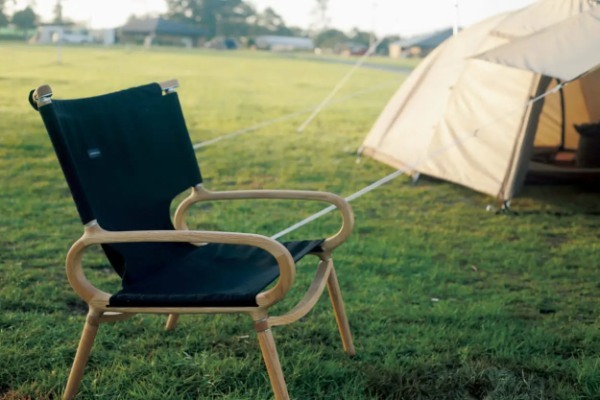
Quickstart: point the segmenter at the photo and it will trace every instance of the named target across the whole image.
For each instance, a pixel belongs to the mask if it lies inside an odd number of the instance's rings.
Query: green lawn
[[[353,202],[357,224],[351,239],[337,251],[336,263],[358,354],[351,360],[343,352],[328,300],[324,297],[312,312],[298,323],[273,329],[291,396],[298,399],[600,399],[600,217],[599,194],[583,193],[575,187],[529,187],[512,204],[520,215],[502,215],[484,211],[495,200],[458,186],[424,178],[416,186],[403,177]],[[179,93],[193,141],[197,143],[318,104],[350,66],[283,57],[263,53],[63,47],[59,66],[56,48],[0,44],[0,395],[0,399],[54,399],[61,395],[85,318],[86,306],[69,287],[63,268],[67,248],[83,231],[39,116],[27,104],[28,91],[43,83],[51,84],[57,98],[88,96],[175,77],[181,81]],[[242,316],[184,316],[175,332],[163,331],[164,316],[138,316],[128,321],[101,326],[78,398],[127,399],[269,399],[272,395],[250,318]],[[326,190],[347,195],[392,172],[391,168],[366,158],[357,163],[355,152],[377,116],[404,76],[389,72],[361,68],[336,97],[349,99],[329,106],[302,135],[295,131],[306,115],[301,115],[202,149],[197,154],[208,189],[277,188]],[[273,234],[322,208],[321,204],[248,201],[200,206],[193,211],[193,225],[202,229],[233,230]],[[112,292],[120,285],[98,250],[88,260],[88,272],[94,283]],[[338,217],[333,213],[289,235],[289,239],[331,234],[337,229]],[[294,304],[313,275],[314,261],[308,258],[298,268],[298,290],[277,309],[282,311]]]

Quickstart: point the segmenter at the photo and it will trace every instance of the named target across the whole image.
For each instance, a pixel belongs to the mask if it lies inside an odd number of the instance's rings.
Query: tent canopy
[[[593,121],[594,105],[590,103],[600,83],[596,73],[570,84],[564,89],[535,102],[529,101],[559,84],[556,80],[532,70],[514,68],[481,60],[475,56],[547,30],[551,31],[572,17],[597,9],[596,2],[585,0],[541,0],[524,9],[495,16],[466,29],[446,41],[425,58],[404,82],[386,106],[363,142],[362,150],[364,154],[397,168],[407,168],[432,176],[454,182],[503,199],[512,198],[522,185],[534,148],[543,145],[576,149],[579,139],[572,125]],[[548,51],[548,57],[556,64],[570,64],[571,60],[560,54],[561,45],[545,42],[527,48],[530,55]],[[576,37],[593,47],[598,35]],[[577,66],[576,73],[586,68],[589,63]],[[597,25],[597,19],[591,18],[591,25]]]
[[[515,39],[508,43],[480,54],[477,58],[495,63],[532,71],[541,74],[557,78],[563,81],[570,81],[600,66],[600,44],[596,41],[600,39],[600,8],[594,8],[590,10],[573,16],[544,29],[525,37]]]

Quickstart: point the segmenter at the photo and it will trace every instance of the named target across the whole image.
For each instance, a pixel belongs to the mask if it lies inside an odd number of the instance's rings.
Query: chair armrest
[[[342,225],[336,234],[326,239],[322,246],[325,252],[330,252],[346,240],[353,228],[354,224],[354,215],[351,206],[346,200],[339,196],[329,192],[290,190],[257,190],[223,191],[211,192],[199,185],[192,188],[192,193],[179,204],[174,216],[174,224],[177,229],[188,230],[187,226],[185,222],[185,217],[191,205],[198,202],[217,200],[252,199],[295,199],[327,202],[336,206],[342,216]]]
[[[242,244],[261,248],[271,254],[276,260],[280,270],[280,276],[274,287],[257,295],[256,299],[259,306],[269,306],[281,300],[290,289],[295,279],[295,263],[289,251],[280,243],[270,238],[256,234],[225,232],[177,230],[171,231],[107,231],[103,229],[95,222],[87,225],[81,238],[74,243],[67,254],[66,265],[68,279],[75,292],[88,303],[108,301],[110,294],[102,291],[93,286],[86,278],[82,268],[82,258],[84,250],[89,246],[97,244],[143,242],[173,242]]]

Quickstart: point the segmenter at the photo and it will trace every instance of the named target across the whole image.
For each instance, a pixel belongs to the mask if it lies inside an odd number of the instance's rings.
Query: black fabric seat
[[[181,111],[177,93],[165,95],[157,83],[90,98],[70,100],[54,100],[51,105],[40,109],[70,187],[83,223],[95,220],[105,229],[113,231],[173,230],[169,208],[171,200],[182,191],[202,183],[202,178]],[[259,248],[240,245],[210,244],[198,247],[188,243],[155,243],[115,243],[102,245],[111,264],[122,279],[122,290],[112,296],[109,303],[111,307],[154,307],[257,306],[255,296],[279,276],[279,269],[274,257]],[[285,243],[296,262],[311,251],[317,251],[323,239]]]
[[[123,289],[110,298],[110,307],[236,307],[257,306],[255,296],[279,276],[279,268],[274,258],[264,250],[252,246],[217,244],[208,244],[197,247],[189,244],[168,244],[156,243],[162,247],[173,247],[167,251],[171,254],[178,253],[179,258],[160,268],[153,266],[148,269],[159,271],[128,284],[124,278]],[[310,252],[319,251],[319,247],[323,240],[308,240],[283,243],[297,261]]]

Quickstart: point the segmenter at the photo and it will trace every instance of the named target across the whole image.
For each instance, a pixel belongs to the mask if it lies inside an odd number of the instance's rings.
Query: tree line
[[[254,37],[260,35],[311,36],[316,47],[332,48],[348,42],[367,46],[376,38],[370,32],[362,31],[355,27],[350,33],[329,27],[328,8],[328,0],[315,0],[315,6],[313,10],[314,21],[311,29],[305,29],[287,26],[283,18],[272,8],[268,7],[262,11],[258,11],[251,3],[243,0],[166,0],[167,12],[163,17],[195,26],[203,30],[208,39],[220,36],[237,38],[244,37]],[[11,17],[6,14],[5,9],[6,2],[13,0],[0,0],[0,27],[5,26],[11,23],[19,29],[32,29],[37,25],[39,18],[31,6],[27,6],[22,10],[15,11]],[[64,23],[62,1],[56,0],[52,23]]]
[[[316,0],[314,11],[315,21],[311,30],[287,26],[283,18],[272,8],[268,7],[260,13],[249,3],[243,0],[166,0],[168,8],[167,17],[171,19],[191,24],[204,30],[209,38],[217,36],[248,37],[267,34],[293,36],[311,36],[317,47],[331,47],[346,42],[353,42],[361,45],[368,46],[374,37],[371,33],[362,31],[356,28],[347,33],[328,27],[327,6],[329,0]]]

